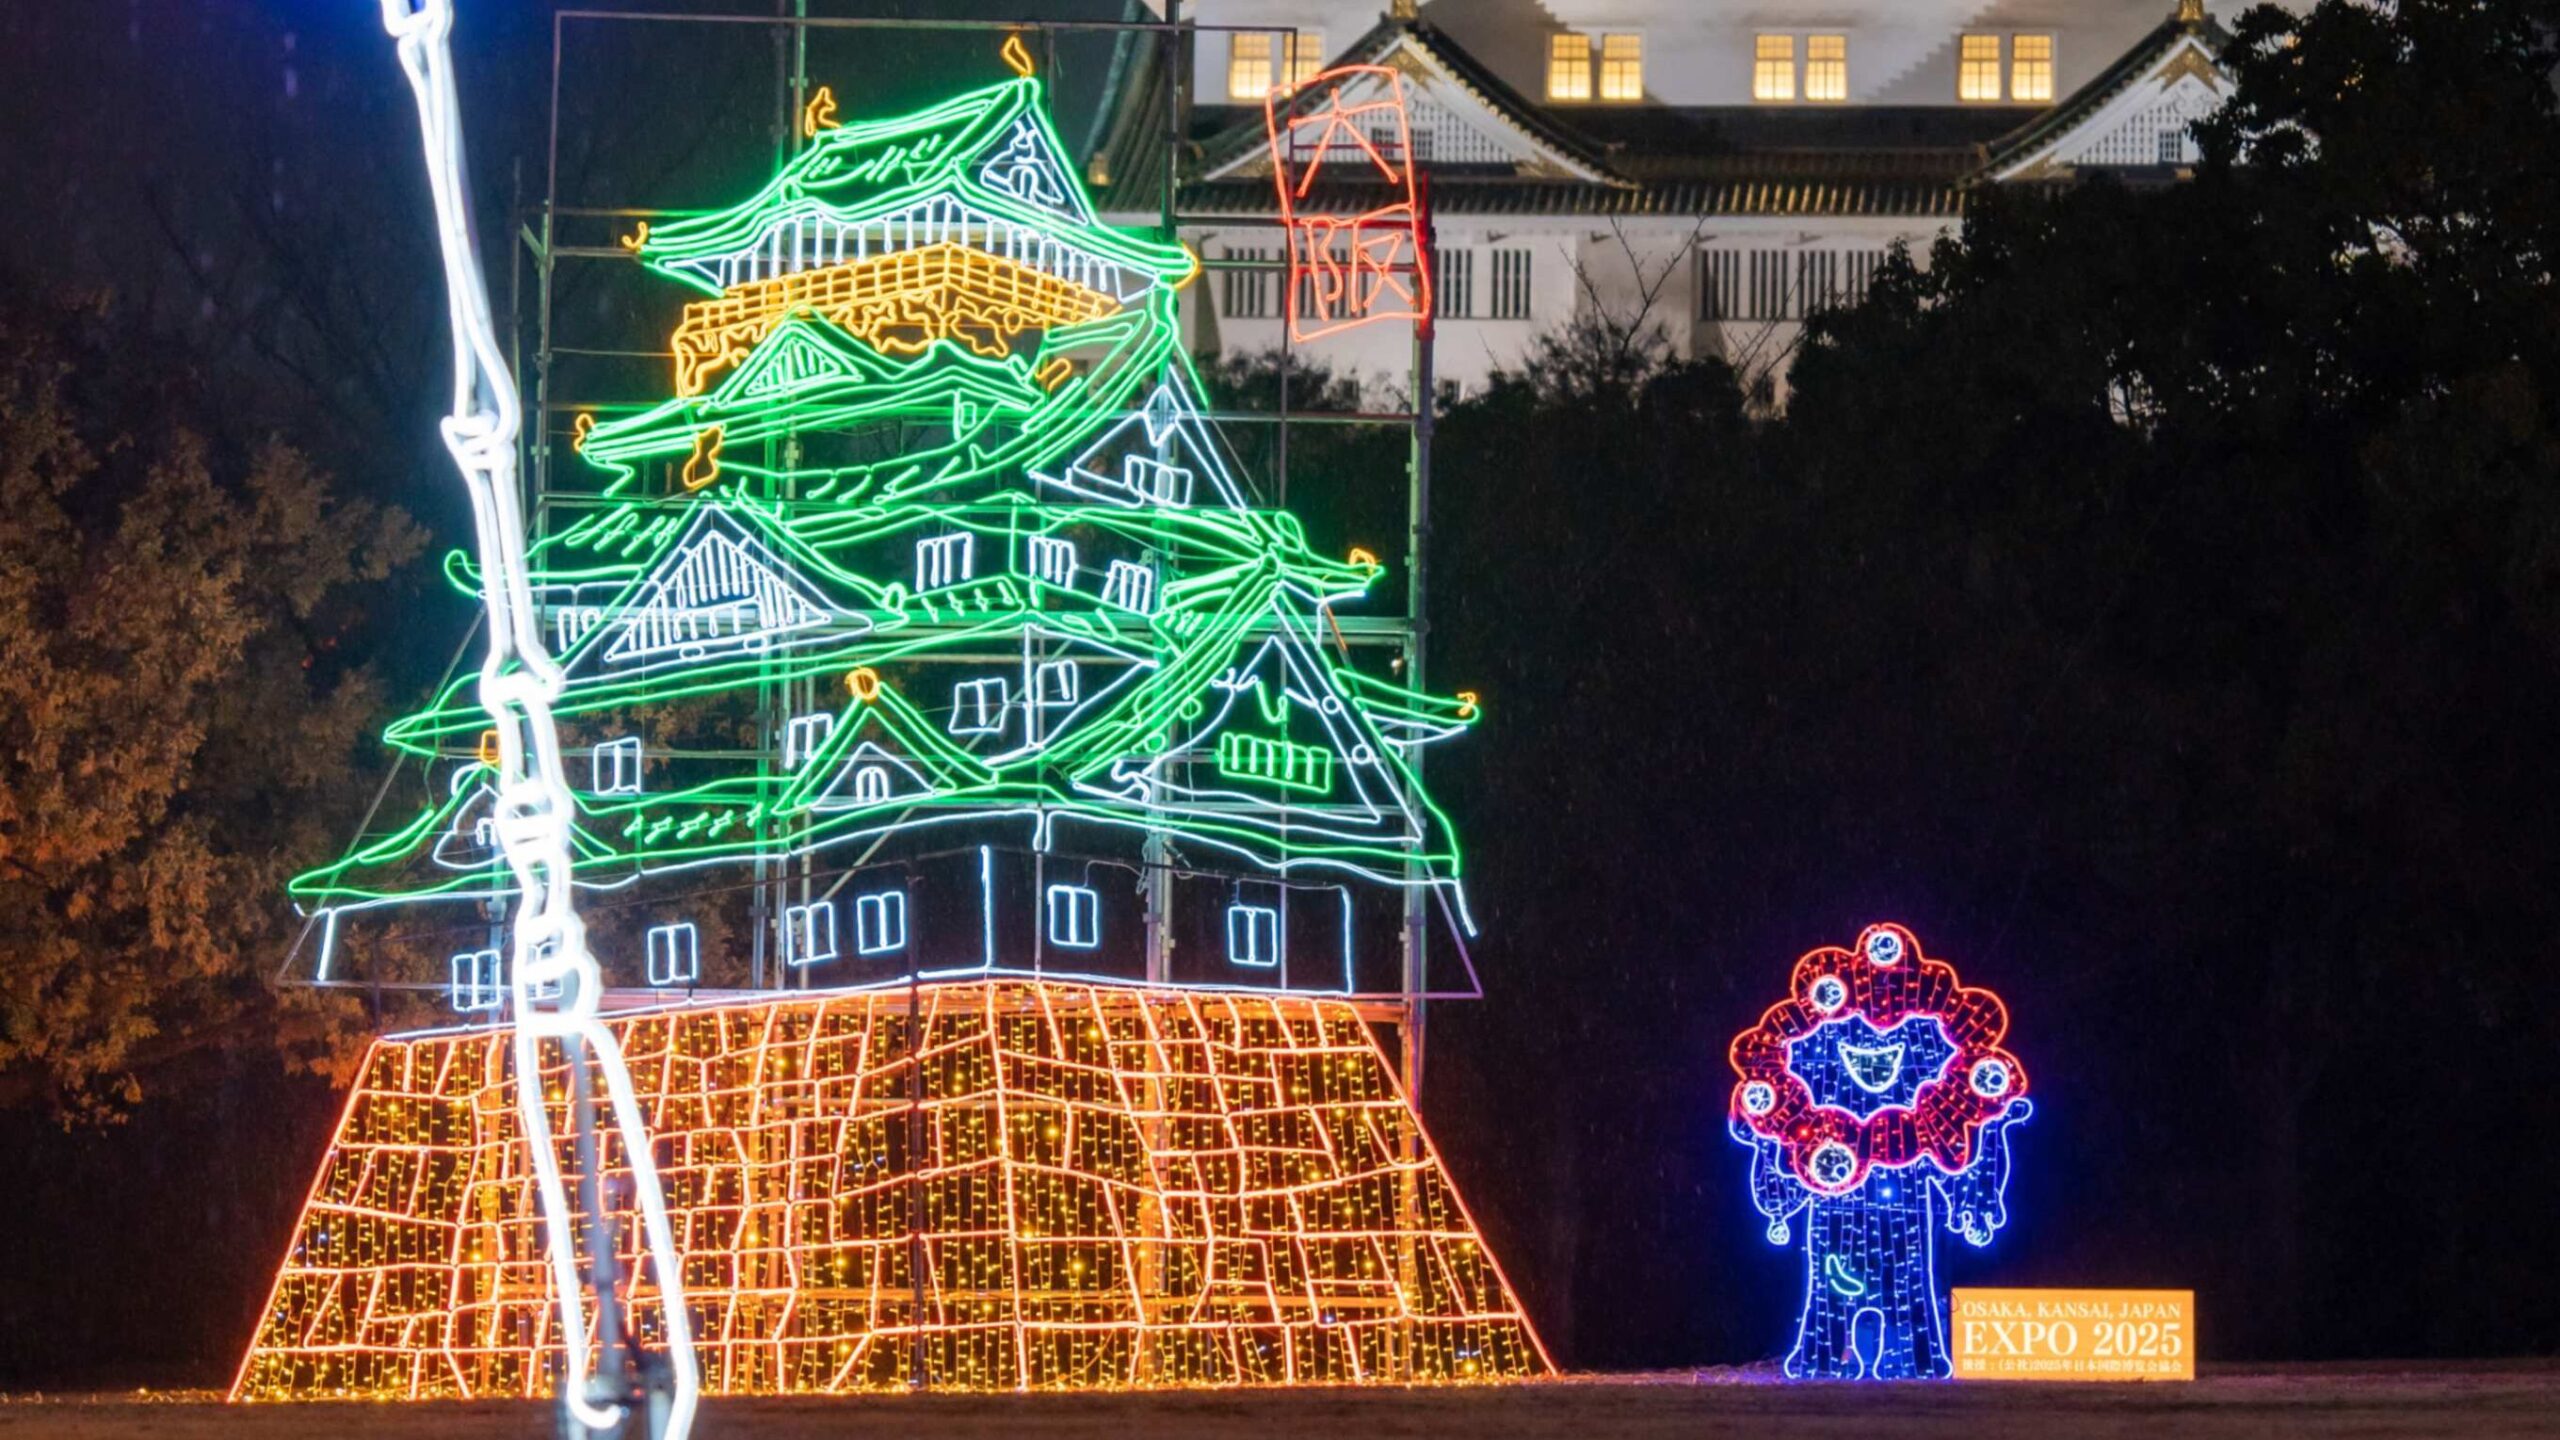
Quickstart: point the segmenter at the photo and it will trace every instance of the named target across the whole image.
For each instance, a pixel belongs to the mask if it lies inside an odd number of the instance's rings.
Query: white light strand
[[[472,499],[490,640],[478,690],[495,730],[499,759],[495,829],[521,893],[512,940],[516,1092],[543,1207],[564,1347],[561,1399],[577,1422],[597,1430],[620,1426],[627,1407],[589,1400],[586,1321],[575,1244],[575,1217],[568,1203],[541,1086],[541,1043],[548,1038],[596,1058],[623,1140],[664,1316],[664,1340],[674,1382],[665,1440],[686,1440],[698,1400],[699,1380],[681,1268],[655,1164],[653,1145],[618,1045],[598,1018],[602,981],[574,907],[568,844],[574,809],[551,707],[564,679],[543,644],[530,591],[516,463],[522,409],[495,333],[485,282],[471,233],[458,100],[451,57],[452,0],[380,0],[383,20],[417,100],[447,291],[455,364],[451,411],[442,432]]]

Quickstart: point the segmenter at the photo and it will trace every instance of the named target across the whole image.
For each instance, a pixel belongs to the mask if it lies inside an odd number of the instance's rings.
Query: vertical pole
[[[1159,1314],[1166,1276],[1163,1239],[1167,1216],[1152,1188],[1140,1199],[1136,1286],[1139,1311],[1132,1370],[1138,1384],[1152,1383],[1156,1375],[1152,1320]],[[1164,141],[1165,164],[1160,180],[1160,224],[1166,240],[1177,240],[1175,205],[1181,160],[1184,101],[1188,80],[1180,0],[1166,0],[1163,57],[1167,81]],[[1160,825],[1151,825],[1143,852],[1146,859],[1146,980],[1150,989],[1165,986],[1170,978],[1170,854]],[[1152,1064],[1145,1092],[1150,1117],[1141,1127],[1142,1140],[1151,1153],[1159,1151],[1164,1138],[1162,1077]],[[1162,551],[1156,552],[1157,594],[1163,594]],[[1171,384],[1175,367],[1169,360],[1160,376],[1160,384]],[[1139,998],[1138,1013],[1151,1014],[1152,997]],[[1177,308],[1175,332],[1181,333]]]
[[[922,1390],[930,1387],[927,1312],[928,1292],[926,1271],[931,1251],[926,1236],[923,1187],[925,1135],[924,1117],[926,1033],[917,965],[909,964],[907,1034],[910,1067],[906,1124],[906,1182],[912,1298],[911,1389]]]
[[[574,1036],[564,1039],[562,1047],[570,1078],[569,1103],[573,1108],[574,1152],[579,1174],[580,1202],[584,1215],[590,1282],[600,1297],[620,1295],[618,1225],[606,1205],[602,1147],[596,1123],[590,1059],[584,1040]],[[591,1382],[591,1400],[600,1405],[622,1402],[638,1389],[636,1358],[627,1350],[624,1314],[620,1303],[598,1303],[596,1320],[598,1360]]]
[[[1166,158],[1160,193],[1160,223],[1166,239],[1176,238],[1175,205],[1178,166],[1180,162],[1182,101],[1187,81],[1179,0],[1165,0],[1164,60],[1167,78],[1164,142]],[[1143,847],[1145,911],[1145,978],[1151,988],[1169,983],[1171,940],[1168,914],[1171,900],[1170,858],[1161,827],[1151,825]],[[1172,383],[1174,364],[1168,361],[1160,374],[1160,384]],[[1158,595],[1164,588],[1160,550],[1156,558]],[[1166,459],[1160,447],[1157,460]]]
[[[1421,1158],[1419,1107],[1424,1074],[1427,993],[1427,869],[1418,854],[1408,860],[1404,903],[1400,1019],[1400,1065],[1407,1101],[1412,1110],[1402,1137],[1402,1178],[1399,1188],[1403,1282],[1409,1296],[1418,1280],[1413,1238],[1420,1222],[1416,1177]],[[1424,661],[1428,628],[1427,596],[1431,447],[1434,418],[1434,316],[1427,311],[1416,322],[1413,346],[1413,395],[1408,516],[1408,591],[1404,683],[1418,691],[1425,685]],[[1428,172],[1413,164],[1418,233],[1416,267],[1427,272],[1436,262],[1436,239],[1430,210]],[[1402,1331],[1405,1378],[1412,1378],[1414,1336],[1408,1326]],[[1410,761],[1418,783],[1422,765],[1418,746]]]
[[[807,64],[808,27],[797,23],[790,28],[790,66],[784,131],[789,152],[794,154],[815,139],[804,128],[809,86]],[[796,428],[785,434],[782,444],[784,481],[781,501],[787,514],[793,509],[798,497],[799,473],[805,451]],[[814,854],[808,843],[814,824],[814,815],[800,820],[798,842],[793,846],[799,853],[799,904],[805,908],[814,902]],[[784,681],[780,724],[786,736],[791,717],[804,712],[815,704],[816,682],[810,678]],[[808,0],[791,0],[794,18],[805,22],[808,15]],[[810,969],[804,966],[798,974],[798,989],[807,990],[813,981]]]
[[[1425,685],[1431,448],[1434,423],[1434,317],[1426,312],[1416,323],[1413,349],[1415,398],[1411,436],[1408,530],[1408,616],[1405,641],[1405,684],[1418,691]],[[1422,1077],[1425,996],[1428,992],[1424,885],[1428,872],[1417,857],[1409,862],[1404,904],[1403,1031],[1404,1082],[1417,1103]],[[1428,173],[1416,167],[1414,176],[1420,235],[1416,264],[1426,270],[1435,263],[1436,238],[1429,203]],[[1423,764],[1418,747],[1410,761],[1418,780]]]

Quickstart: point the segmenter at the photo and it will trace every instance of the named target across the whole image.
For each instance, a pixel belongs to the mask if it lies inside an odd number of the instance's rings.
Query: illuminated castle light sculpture
[[[1293,515],[1261,507],[1206,418],[1175,318],[1193,254],[1098,222],[1016,44],[1016,77],[900,119],[832,125],[814,104],[807,143],[752,200],[629,237],[641,265],[700,293],[674,329],[671,397],[573,430],[592,488],[532,550],[534,590],[567,681],[556,711],[587,759],[571,852],[588,922],[622,992],[609,1016],[646,1107],[688,1283],[705,1390],[714,1393],[1503,1378],[1549,1367],[1364,1017],[1412,886],[1464,923],[1459,851],[1410,754],[1472,725],[1478,708],[1361,669],[1332,610],[1361,601],[1384,567],[1315,554]],[[512,893],[496,853],[481,716],[465,681],[387,731],[432,779],[412,818],[292,883],[342,971],[385,936],[443,930],[458,1029],[380,1041],[367,1061],[234,1386],[238,1398],[541,1394],[559,1342],[500,1018],[507,994],[491,935]],[[664,1325],[645,1273],[622,1266],[642,1337]]]
[[[1935,1276],[1935,1232],[1940,1225],[1979,1248],[2007,1223],[2008,1129],[2032,1115],[2025,1071],[2001,1046],[2009,1018],[1997,995],[1960,984],[1951,965],[1925,957],[1913,935],[1898,925],[1875,925],[1863,932],[1855,949],[1825,947],[1802,957],[1794,971],[1789,995],[1734,1041],[1729,1056],[1739,1077],[1728,1118],[1729,1133],[1752,1151],[1750,1186],[1771,1244],[1788,1244],[1794,1223],[1803,1225],[1806,1280],[1797,1336],[1783,1364],[1790,1379],[1943,1379],[1951,1373],[1942,1293]]]

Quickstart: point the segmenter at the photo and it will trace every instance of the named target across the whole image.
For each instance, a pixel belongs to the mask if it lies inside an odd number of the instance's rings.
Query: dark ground
[[[1778,1385],[1759,1372],[1590,1377],[1538,1384],[1467,1389],[1329,1389],[1016,1396],[906,1396],[713,1402],[698,1432],[709,1437],[752,1433],[764,1440],[843,1436],[1044,1440],[1225,1440],[1271,1436],[1465,1437],[1469,1440],[1663,1440],[1785,1432],[1798,1440],[1895,1440],[1899,1437],[2191,1436],[2478,1437],[2560,1436],[2560,1364],[2401,1367],[2381,1365],[2219,1369],[2188,1385]],[[526,1403],[230,1407],[199,1393],[0,1398],[0,1436],[13,1440],[98,1440],[112,1436],[286,1440],[323,1437],[510,1437],[548,1434],[541,1409]]]

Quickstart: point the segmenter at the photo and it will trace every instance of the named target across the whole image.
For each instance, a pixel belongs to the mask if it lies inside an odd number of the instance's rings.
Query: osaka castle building
[[[1856,300],[1897,242],[1922,260],[1980,187],[2108,171],[2138,182],[2175,179],[2197,156],[2186,126],[2217,108],[2229,86],[2215,59],[2229,34],[2213,15],[2244,7],[2216,0],[1804,0],[1400,0],[1382,17],[1374,0],[1193,0],[1179,14],[1199,27],[1183,74],[1168,76],[1146,45],[1129,45],[1087,163],[1105,209],[1130,222],[1157,219],[1165,165],[1175,165],[1178,227],[1213,272],[1184,298],[1186,337],[1195,354],[1256,355],[1282,346],[1286,281],[1280,236],[1263,101],[1333,65],[1386,66],[1404,81],[1415,163],[1428,170],[1437,247],[1438,379],[1468,388],[1525,360],[1536,337],[1585,316],[1660,333],[1677,354],[1723,356],[1764,393],[1776,394],[1807,314]],[[1298,346],[1302,359],[1393,388],[1409,383],[1406,337],[1371,326]],[[1181,145],[1169,146],[1167,116],[1180,114]]]
[[[687,1330],[709,1394],[1491,1380],[1545,1373],[1548,1357],[1435,1150],[1382,1032],[1426,998],[1422,935],[1471,932],[1458,838],[1422,779],[1420,754],[1480,722],[1476,695],[1407,685],[1386,561],[1362,547],[1323,548],[1225,443],[1180,341],[1178,296],[1199,283],[1200,258],[1170,238],[1098,215],[1024,44],[989,47],[975,86],[904,114],[811,100],[791,155],[751,194],[629,233],[618,260],[646,275],[672,363],[638,392],[576,411],[527,584],[561,678],[556,706],[574,804],[566,861],[639,1117],[594,1163],[627,1217],[642,1144],[651,1151],[684,1293],[639,1261],[637,1223],[615,1226],[633,1333],[654,1347]],[[289,889],[314,924],[318,979],[409,995],[413,1027],[374,1042],[292,1236],[232,1389],[240,1400],[481,1398],[548,1394],[567,1346],[524,1109],[565,1134],[570,1065],[557,1049],[511,1048],[507,928],[520,893],[502,846],[501,750],[469,673],[385,730],[397,767],[377,823]],[[478,561],[455,553],[446,576],[476,598]]]

